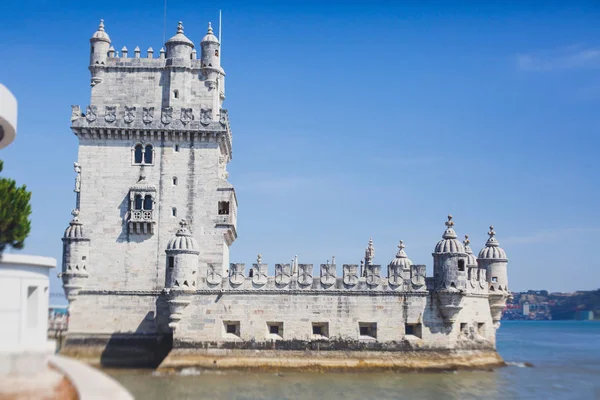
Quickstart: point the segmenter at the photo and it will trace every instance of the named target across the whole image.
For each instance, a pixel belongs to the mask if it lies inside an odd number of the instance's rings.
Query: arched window
[[[142,199],[141,195],[136,195],[134,201],[134,209],[137,210],[141,210],[142,208]]]
[[[143,146],[140,144],[139,144],[135,146],[134,157],[134,163],[139,164],[141,164],[143,160]]]
[[[144,210],[152,210],[153,205],[153,201],[151,196],[150,195],[146,195],[144,198],[143,206]]]
[[[153,155],[153,149],[152,145],[148,145],[150,144],[146,145],[144,155],[144,163],[147,164],[152,164],[153,160],[152,161]]]

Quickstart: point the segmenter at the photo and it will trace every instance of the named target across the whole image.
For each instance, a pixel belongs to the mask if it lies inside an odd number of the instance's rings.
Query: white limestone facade
[[[508,295],[506,258],[491,229],[487,244],[476,259],[467,240],[459,241],[450,215],[442,238],[434,248],[434,277],[426,277],[426,266],[412,263],[401,240],[396,257],[386,266],[373,264],[375,247],[371,239],[360,264],[343,264],[343,276],[337,276],[334,260],[331,264],[276,264],[274,277],[260,258],[251,266],[229,262],[229,248],[236,238],[237,199],[225,167],[232,159],[232,138],[228,115],[223,108],[225,74],[220,64],[220,45],[210,26],[197,51],[194,43],[184,35],[182,23],[156,56],[151,47],[143,59],[138,46],[132,54],[124,47],[116,52],[102,22],[90,40],[91,102],[83,111],[78,105],[72,108],[71,127],[80,142],[76,171],[76,204],[72,220],[63,237],[64,248],[62,280],[70,303],[70,321],[67,347],[102,345],[106,354],[116,342],[119,349],[149,347],[167,337],[173,347],[191,348],[300,350],[305,349],[402,351],[424,349],[434,350],[495,349],[495,334]]]

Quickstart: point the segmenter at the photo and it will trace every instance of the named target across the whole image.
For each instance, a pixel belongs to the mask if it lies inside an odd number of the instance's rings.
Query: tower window
[[[269,322],[267,323],[268,333],[269,335],[278,337],[279,338],[283,338],[283,322]]]
[[[173,93],[174,98],[177,99],[179,98],[179,94],[178,90],[174,90]]]
[[[141,164],[143,160],[143,146],[140,144],[139,144],[135,146],[134,155],[134,163],[139,164]]]
[[[177,216],[177,208],[173,207],[172,210],[172,216],[175,217]]]
[[[462,259],[461,258],[458,262],[458,271],[460,271],[464,272],[465,270],[465,261]]]
[[[179,144],[175,144],[174,149],[175,152],[179,152],[180,148]]]
[[[217,56],[218,58],[219,54],[219,50],[217,49],[215,49],[215,56]]]
[[[492,283],[496,283],[498,282],[498,278],[496,277],[492,277],[491,281]]]
[[[229,203],[228,201],[220,201],[218,204],[218,215],[229,215],[230,212]]]
[[[151,196],[150,195],[146,195],[144,198],[143,206],[144,210],[148,210],[148,211],[152,210],[153,206],[153,201]]]
[[[225,333],[229,336],[231,335],[240,336],[240,321],[223,321],[224,326],[225,330]]]
[[[167,265],[169,269],[173,269],[174,267],[174,258],[173,256],[169,256],[167,259]]]
[[[376,323],[366,322],[359,322],[359,332],[361,339],[376,339],[377,335],[377,325]]]
[[[134,201],[134,209],[137,210],[141,210],[142,208],[142,196],[140,195],[136,195]]]
[[[178,182],[178,178],[177,177],[173,177],[172,180],[174,186],[177,186]]]
[[[329,336],[329,323],[327,322],[319,322],[317,323],[312,323],[312,334],[319,337],[324,338],[330,337]]]
[[[144,158],[144,163],[147,164],[152,164],[153,160],[153,149],[152,145],[146,145],[145,149]]]
[[[405,336],[410,336],[408,335],[419,337],[417,338],[422,338],[422,325],[417,323],[416,324],[412,324],[406,323],[405,326]]]

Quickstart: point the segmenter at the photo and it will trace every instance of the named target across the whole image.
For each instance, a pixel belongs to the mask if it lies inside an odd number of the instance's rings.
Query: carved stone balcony
[[[128,221],[129,231],[130,233],[141,234],[154,234],[154,226],[156,222],[154,216],[154,210],[132,210],[130,213],[130,217]]]
[[[221,228],[225,229],[225,239],[230,246],[237,237],[236,222],[236,214],[224,214],[222,215],[218,215],[215,221],[215,228]]]

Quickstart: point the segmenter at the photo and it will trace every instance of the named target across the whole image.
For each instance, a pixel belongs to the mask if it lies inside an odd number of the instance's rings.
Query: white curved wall
[[[0,149],[4,148],[13,141],[16,135],[17,123],[17,103],[16,99],[13,95],[4,85],[0,84]]]
[[[55,258],[15,254],[5,254],[0,257],[0,319],[2,327],[0,331],[0,352],[48,351],[47,328],[49,293],[49,272],[51,268],[55,268],[57,263]]]

